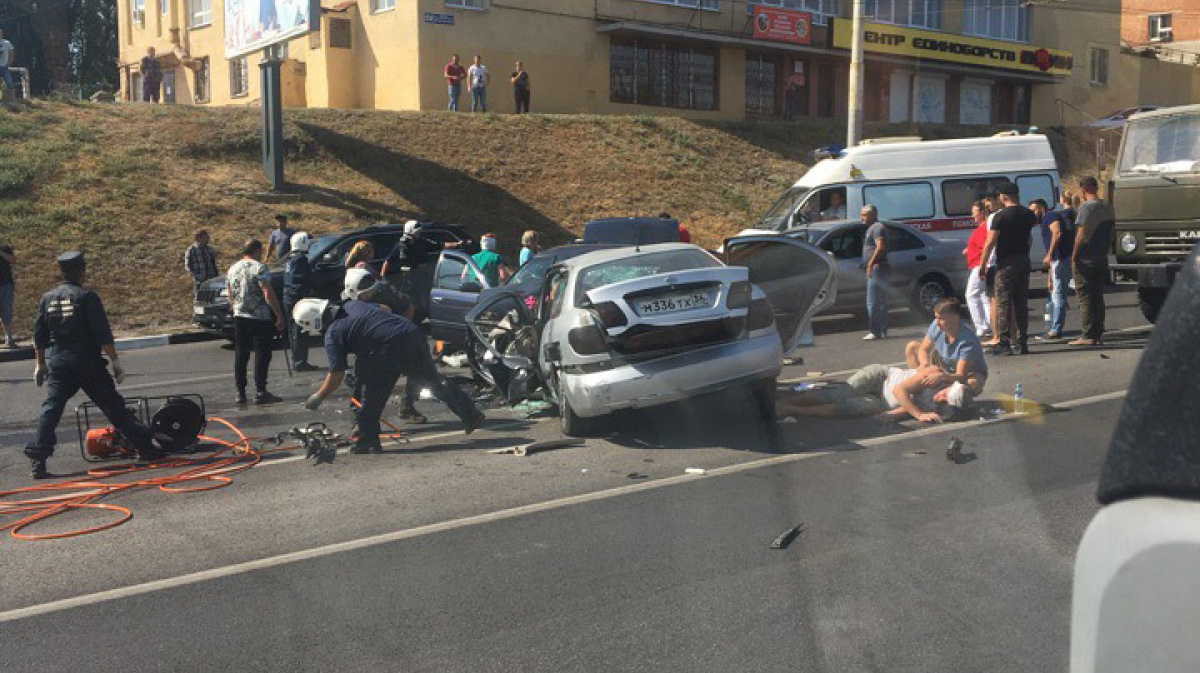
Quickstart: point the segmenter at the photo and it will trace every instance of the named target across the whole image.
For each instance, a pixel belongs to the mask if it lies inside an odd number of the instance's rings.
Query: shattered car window
[[[721,263],[706,252],[696,248],[646,254],[615,260],[584,269],[578,276],[576,296],[577,301],[592,289],[639,278],[678,271],[703,268],[720,267]]]

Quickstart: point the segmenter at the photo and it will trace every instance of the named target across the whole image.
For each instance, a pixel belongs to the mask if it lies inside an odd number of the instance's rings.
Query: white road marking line
[[[232,375],[228,373],[223,374],[206,376],[187,379],[174,379],[164,380],[160,382],[150,382],[131,385],[120,386],[117,390],[122,391],[156,388],[194,383],[210,382],[231,379]]]
[[[819,376],[807,376],[790,379],[777,380],[777,384],[790,384],[803,382],[812,380],[849,375],[857,372],[862,368],[855,368],[847,370],[831,372],[824,372]],[[905,361],[883,365],[890,367],[898,367],[906,365]]]
[[[395,446],[401,448],[417,446],[432,441],[457,436],[466,437],[461,429],[456,431],[450,431],[425,435],[415,435],[411,436],[408,443],[389,441],[383,442],[388,446]],[[261,467],[289,463],[308,459],[305,455],[296,455],[278,458],[271,458],[268,454],[258,466]],[[523,427],[519,422],[507,422],[493,427],[481,427],[480,430],[497,431],[517,430]],[[530,422],[536,424],[548,419],[526,419]],[[338,449],[337,454],[341,455],[349,453],[349,449]],[[299,447],[296,451],[303,451]],[[269,446],[265,449],[270,450]]]
[[[0,612],[0,623],[18,620],[189,585],[404,540],[518,517],[667,487],[699,479],[738,473],[766,467],[797,462],[833,454],[837,446],[826,451],[785,455],[712,469],[705,476],[681,475],[537,503],[416,527],[274,556],[183,575]],[[856,443],[861,446],[877,446],[923,436],[1018,419],[1012,415],[1002,418],[934,426],[896,435],[861,440]],[[1122,390],[1055,404],[1056,408],[1070,409],[1120,398],[1128,392]]]

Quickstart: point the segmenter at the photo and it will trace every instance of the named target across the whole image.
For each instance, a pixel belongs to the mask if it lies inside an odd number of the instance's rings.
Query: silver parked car
[[[944,297],[964,295],[969,275],[961,242],[939,240],[907,224],[887,221],[888,241],[888,261],[892,268],[891,307],[906,304],[926,316],[931,316],[934,305]],[[837,262],[838,300],[827,312],[864,312],[866,304],[866,277],[862,256],[866,226],[857,220],[840,220],[814,223],[787,231],[784,235],[797,237],[830,253]]]
[[[501,291],[482,300],[466,317],[473,348],[482,349],[478,374],[502,387],[542,388],[559,407],[564,433],[573,436],[591,434],[596,419],[617,410],[650,407],[744,385],[753,391],[764,419],[773,421],[775,384],[784,353],[791,352],[812,315],[832,303],[836,295],[835,264],[828,255],[792,236],[747,236],[726,241],[722,260],[697,246],[674,243],[596,251],[565,260],[547,269],[537,300],[527,303],[518,291]]]

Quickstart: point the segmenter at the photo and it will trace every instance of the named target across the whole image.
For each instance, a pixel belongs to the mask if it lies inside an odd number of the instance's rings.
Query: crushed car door
[[[511,403],[524,399],[541,384],[538,362],[537,332],[534,317],[527,307],[520,291],[515,289],[509,291],[503,290],[488,295],[466,314],[465,320],[468,331],[466,349],[473,369],[479,376],[502,392]]]
[[[460,345],[464,343],[467,328],[465,316],[477,302],[481,291],[490,287],[470,256],[462,252],[444,251],[438,260],[430,293],[429,317],[431,334],[434,339]]]
[[[837,279],[835,262],[827,253],[811,245],[790,237],[761,235],[731,238],[725,241],[724,256],[727,265],[747,267],[749,274],[749,280],[764,291],[771,303],[785,355],[793,350],[815,314],[833,304],[837,294]]]

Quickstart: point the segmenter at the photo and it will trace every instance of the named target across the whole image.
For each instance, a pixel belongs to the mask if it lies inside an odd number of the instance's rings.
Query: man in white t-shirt
[[[490,75],[486,66],[482,64],[481,56],[477,54],[473,60],[473,64],[468,70],[468,76],[470,91],[472,112],[486,112],[486,89],[490,82]]]
[[[14,82],[10,70],[15,58],[15,50],[11,42],[4,38],[4,33],[0,29],[0,75],[6,87],[11,91],[15,89]]]

